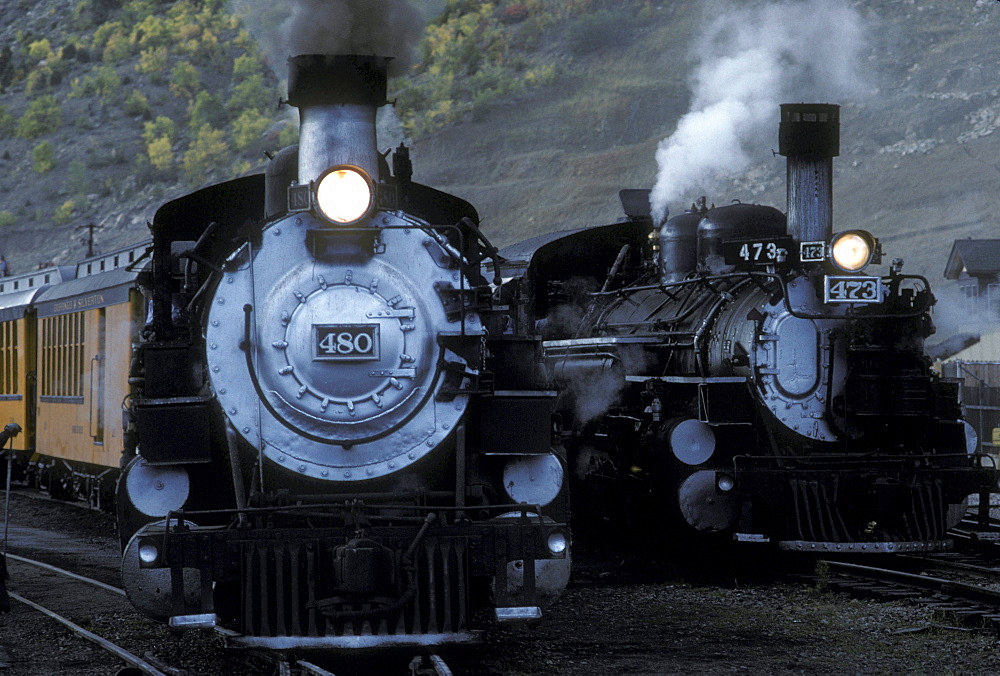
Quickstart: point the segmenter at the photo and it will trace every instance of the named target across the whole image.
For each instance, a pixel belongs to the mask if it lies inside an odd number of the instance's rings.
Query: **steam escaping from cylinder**
[[[692,101],[690,110],[679,121],[673,134],[659,143],[656,153],[658,173],[650,198],[654,222],[662,221],[671,202],[688,199],[694,190],[705,192],[707,182],[741,171],[750,163],[750,158],[764,156],[774,137],[772,126],[779,103],[788,100],[839,100],[862,97],[869,90],[859,63],[866,40],[862,18],[847,0],[787,0],[754,7],[727,6],[707,27],[696,43],[695,55],[699,62],[692,76]]]
[[[390,63],[390,76],[405,72],[412,63],[414,49],[423,33],[425,19],[407,0],[295,0],[285,3],[276,3],[271,0],[232,0],[232,8],[257,40],[268,61],[279,77],[283,76],[282,69],[288,57],[303,54],[333,54],[338,53],[387,56],[393,59]]]

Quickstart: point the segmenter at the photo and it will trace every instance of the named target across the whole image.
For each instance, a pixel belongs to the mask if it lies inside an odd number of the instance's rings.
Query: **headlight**
[[[859,230],[842,232],[834,236],[831,242],[831,256],[834,264],[840,269],[847,272],[856,272],[865,268],[872,260],[875,254],[876,243],[874,237],[869,233]]]
[[[717,476],[716,484],[719,492],[730,492],[735,486],[735,481],[732,476],[725,474],[721,474]]]
[[[316,188],[316,203],[324,217],[337,224],[348,224],[356,222],[367,215],[373,204],[374,187],[367,175],[357,167],[342,166],[332,168],[321,177]]]

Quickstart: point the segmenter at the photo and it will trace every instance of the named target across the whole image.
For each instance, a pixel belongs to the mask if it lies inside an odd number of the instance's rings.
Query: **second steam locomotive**
[[[863,230],[832,232],[832,158],[839,153],[839,107],[826,104],[782,105],[780,152],[788,158],[788,215],[767,206],[738,203],[710,209],[703,202],[654,229],[645,191],[622,191],[628,221],[539,238],[503,251],[512,283],[509,296],[527,298],[524,322],[535,322],[546,336],[544,357],[562,391],[559,401],[575,484],[575,522],[601,520],[613,525],[631,523],[665,545],[733,542],[770,543],[786,550],[870,553],[941,550],[950,546],[945,533],[964,513],[968,495],[996,491],[997,469],[969,443],[954,385],[932,371],[922,343],[934,331],[929,311],[934,301],[926,278],[901,273],[902,261],[893,261],[885,275],[872,275],[865,269],[881,260],[880,244]]]

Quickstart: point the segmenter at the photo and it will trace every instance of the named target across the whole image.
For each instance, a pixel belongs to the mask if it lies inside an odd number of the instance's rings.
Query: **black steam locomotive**
[[[496,252],[480,232],[475,208],[458,198],[412,181],[407,149],[400,145],[389,164],[376,147],[375,110],[386,102],[386,59],[380,57],[305,55],[290,60],[289,103],[300,110],[300,143],[274,155],[265,175],[244,176],[163,204],[152,222],[151,264],[137,282],[152,309],[132,356],[126,460],[118,495],[125,589],[137,609],[176,628],[227,628],[235,645],[272,648],[355,648],[473,641],[476,611],[493,609],[498,620],[535,620],[569,580],[570,553],[565,460],[552,446],[552,392],[543,375],[539,337],[503,331],[508,308],[496,308],[487,272]]]
[[[832,158],[839,153],[839,107],[828,104],[782,105],[780,151],[788,160],[788,216],[771,207],[737,203],[710,209],[703,201],[654,229],[646,191],[622,191],[626,222],[544,236],[504,250],[508,297],[524,299],[523,323],[535,323],[545,336],[544,357],[562,391],[559,402],[574,483],[575,525],[596,521],[644,527],[638,531],[664,545],[737,542],[770,543],[785,550],[869,553],[940,550],[949,546],[945,532],[964,514],[967,495],[996,491],[997,470],[969,444],[954,385],[933,373],[922,343],[934,331],[928,310],[934,301],[926,278],[901,273],[902,261],[893,261],[886,275],[871,275],[865,268],[881,261],[881,247],[870,233],[860,230],[832,233]]]

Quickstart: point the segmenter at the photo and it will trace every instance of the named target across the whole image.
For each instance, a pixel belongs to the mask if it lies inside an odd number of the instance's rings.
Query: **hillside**
[[[84,225],[96,224],[96,250],[106,250],[145,238],[148,212],[166,197],[198,185],[223,179],[261,164],[263,150],[294,139],[294,129],[273,114],[279,83],[266,66],[250,34],[218,3],[95,0],[0,0],[0,248],[18,273],[47,262],[70,263],[87,253]]]
[[[618,218],[617,189],[652,186],[657,179],[656,149],[695,103],[695,72],[705,59],[695,50],[706,28],[729,11],[768,3],[641,1],[618,2],[620,22],[604,23],[604,33],[581,43],[581,18],[602,2],[566,3],[583,9],[545,27],[534,44],[508,44],[505,62],[524,59],[530,68],[547,68],[541,83],[490,98],[414,142],[415,179],[470,199],[481,212],[487,233],[502,245],[545,231]],[[998,90],[1000,3],[984,0],[871,0],[843,4],[860,17],[858,64],[863,93],[830,100],[843,106],[841,155],[835,162],[835,227],[866,227],[882,238],[888,258],[904,257],[907,272],[924,274],[937,284],[953,238],[1000,236],[993,217],[1000,201],[1000,150]],[[14,215],[0,223],[0,249],[20,270],[46,260],[68,261],[83,253],[78,226],[91,221],[103,225],[96,242],[105,249],[143,237],[149,210],[168,195],[190,188],[182,164],[191,132],[179,132],[173,144],[175,175],[165,178],[136,166],[144,124],[162,114],[185,122],[198,90],[217,95],[223,111],[214,128],[232,133],[236,115],[226,105],[239,82],[232,65],[239,55],[254,53],[237,21],[217,27],[218,45],[207,62],[228,64],[219,69],[199,67],[200,88],[187,98],[171,95],[169,75],[158,84],[135,71],[131,61],[119,66],[118,100],[70,96],[73,79],[87,77],[93,65],[72,61],[53,90],[63,104],[63,128],[55,134],[31,140],[0,134],[0,211]],[[668,205],[675,214],[702,193],[719,205],[734,199],[784,205],[784,159],[769,152],[776,147],[777,107],[744,148],[751,163],[731,176],[704,180]],[[25,47],[27,30],[35,43],[47,34],[67,35],[65,20],[82,6],[119,5],[115,1],[0,0],[0,46]],[[270,114],[280,125],[230,155],[228,166],[203,173],[196,181],[220,180],[233,171],[257,165],[265,146],[275,146],[283,117]],[[26,81],[4,90],[0,104],[16,118],[27,108]],[[54,168],[38,174],[33,153],[41,140],[48,140],[54,153]],[[124,107],[130,87],[145,92],[150,111],[130,116]],[[277,75],[261,68],[262,92],[278,91]],[[444,0],[414,2],[429,17],[446,7]],[[815,92],[789,88],[788,101],[809,99]],[[67,199],[76,202],[75,212],[55,218]],[[406,80],[394,80],[393,90],[407,92]],[[167,9],[185,3],[148,1]],[[274,96],[259,104],[261,112],[273,105]],[[483,3],[451,2],[466,9]]]
[[[833,101],[842,105],[841,154],[835,161],[835,228],[866,227],[878,233],[890,257],[904,257],[907,270],[940,280],[953,238],[1000,236],[994,217],[998,204],[1000,125],[1000,79],[998,75],[1000,2],[855,2],[866,22],[870,43],[864,51],[865,69],[876,91],[859,101]],[[420,179],[460,194],[477,204],[494,236],[502,242],[515,241],[538,231],[618,218],[617,190],[622,187],[651,187],[656,177],[655,149],[689,107],[690,42],[704,19],[701,6],[678,2],[624,42],[568,61],[557,83],[495,110],[481,121],[456,125],[416,145],[415,162]],[[777,108],[757,147],[753,163],[734,178],[701,188],[718,205],[734,199],[784,206],[785,161],[769,152],[777,146]],[[686,200],[669,205],[676,214],[702,192],[694,189]]]

